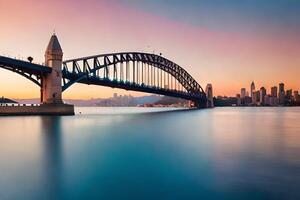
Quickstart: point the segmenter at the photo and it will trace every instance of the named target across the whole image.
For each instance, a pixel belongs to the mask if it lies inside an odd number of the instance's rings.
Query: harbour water
[[[15,200],[24,199],[28,200],[81,199],[240,199],[300,199],[300,108],[258,108],[219,108],[200,110],[183,110],[163,108],[76,108],[76,116],[49,117],[45,116],[30,116],[0,117],[0,200]]]

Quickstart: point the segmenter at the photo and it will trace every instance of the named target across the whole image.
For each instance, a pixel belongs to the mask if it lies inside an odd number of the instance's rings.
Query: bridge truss
[[[63,62],[63,83],[62,90],[65,90],[75,83],[89,84],[107,86],[115,88],[159,94],[191,100],[195,103],[197,107],[206,107],[206,95],[203,89],[189,73],[177,64],[161,56],[153,54],[134,52],[124,52],[120,53],[105,54],[69,60]]]

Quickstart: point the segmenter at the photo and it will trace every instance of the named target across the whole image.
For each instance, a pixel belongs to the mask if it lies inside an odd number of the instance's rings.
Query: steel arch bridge
[[[203,89],[191,75],[184,69],[175,63],[159,55],[137,52],[124,52],[120,53],[103,54],[63,61],[62,72],[62,91],[64,91],[75,83],[106,86],[114,88],[151,93],[175,97],[193,101],[195,106],[199,108],[206,107],[207,103],[206,95]],[[52,72],[52,68],[6,57],[0,56],[0,67],[18,73],[41,87],[41,82],[43,74],[48,74]]]
[[[64,61],[63,64],[63,91],[75,83],[99,85],[107,86],[115,88],[152,93],[192,100],[198,107],[206,107],[206,95],[203,89],[189,73],[177,64],[161,56],[153,54],[136,52],[123,52],[119,53],[104,54],[93,56]]]

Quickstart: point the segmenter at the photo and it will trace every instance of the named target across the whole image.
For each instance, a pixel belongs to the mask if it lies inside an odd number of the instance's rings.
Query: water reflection
[[[164,112],[164,109],[144,113],[138,108],[126,108],[120,113],[120,109],[105,109],[96,114],[94,109],[90,108],[92,112],[85,114],[69,117],[8,117],[0,118],[0,199],[43,199],[47,200],[60,199],[189,199],[300,199],[300,193],[298,189],[300,182],[300,108],[221,108],[204,110]],[[89,108],[83,108],[86,113]]]
[[[43,172],[45,183],[45,187],[47,195],[47,199],[58,199],[61,197],[63,184],[62,186],[63,168],[63,158],[62,135],[61,116],[42,116],[41,119],[40,133],[42,134],[42,139],[41,137],[43,154],[42,156],[43,162],[42,168],[43,166],[44,174]]]
[[[300,197],[297,187],[300,185],[300,159],[300,144],[299,146],[300,137],[299,133],[300,129],[299,122],[294,116],[296,112],[299,117],[299,113],[295,110],[277,108],[252,108],[251,110],[247,109],[244,111],[238,110],[226,113],[226,109],[213,113],[220,116],[215,118],[213,143],[214,156],[213,160],[215,173],[215,180],[216,188],[234,194],[236,198],[245,199],[251,195],[256,198],[263,199],[295,199]]]

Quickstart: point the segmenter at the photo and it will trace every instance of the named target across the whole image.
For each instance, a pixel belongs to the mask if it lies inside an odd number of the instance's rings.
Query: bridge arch
[[[121,88],[130,90],[141,91],[178,97],[190,100],[203,102],[206,101],[206,95],[203,89],[191,75],[184,69],[175,63],[161,56],[153,54],[134,52],[124,52],[120,53],[104,54],[63,61],[63,91],[70,87],[73,84],[77,82],[87,84],[105,85],[106,86]]]
[[[76,73],[80,74],[84,77],[85,75],[94,73],[99,70],[110,67],[110,66],[114,65],[114,68],[118,63],[135,62],[141,62],[145,64],[151,64],[153,67],[158,68],[170,74],[176,78],[188,91],[194,90],[195,91],[200,90],[198,91],[204,92],[203,88],[198,84],[188,72],[178,65],[167,59],[161,56],[153,54],[141,53],[134,52],[132,53],[125,53],[105,54],[69,60],[63,62],[63,72],[70,73]],[[72,70],[67,66],[72,63]],[[91,66],[90,61],[94,61]],[[103,62],[100,61],[103,60]]]

